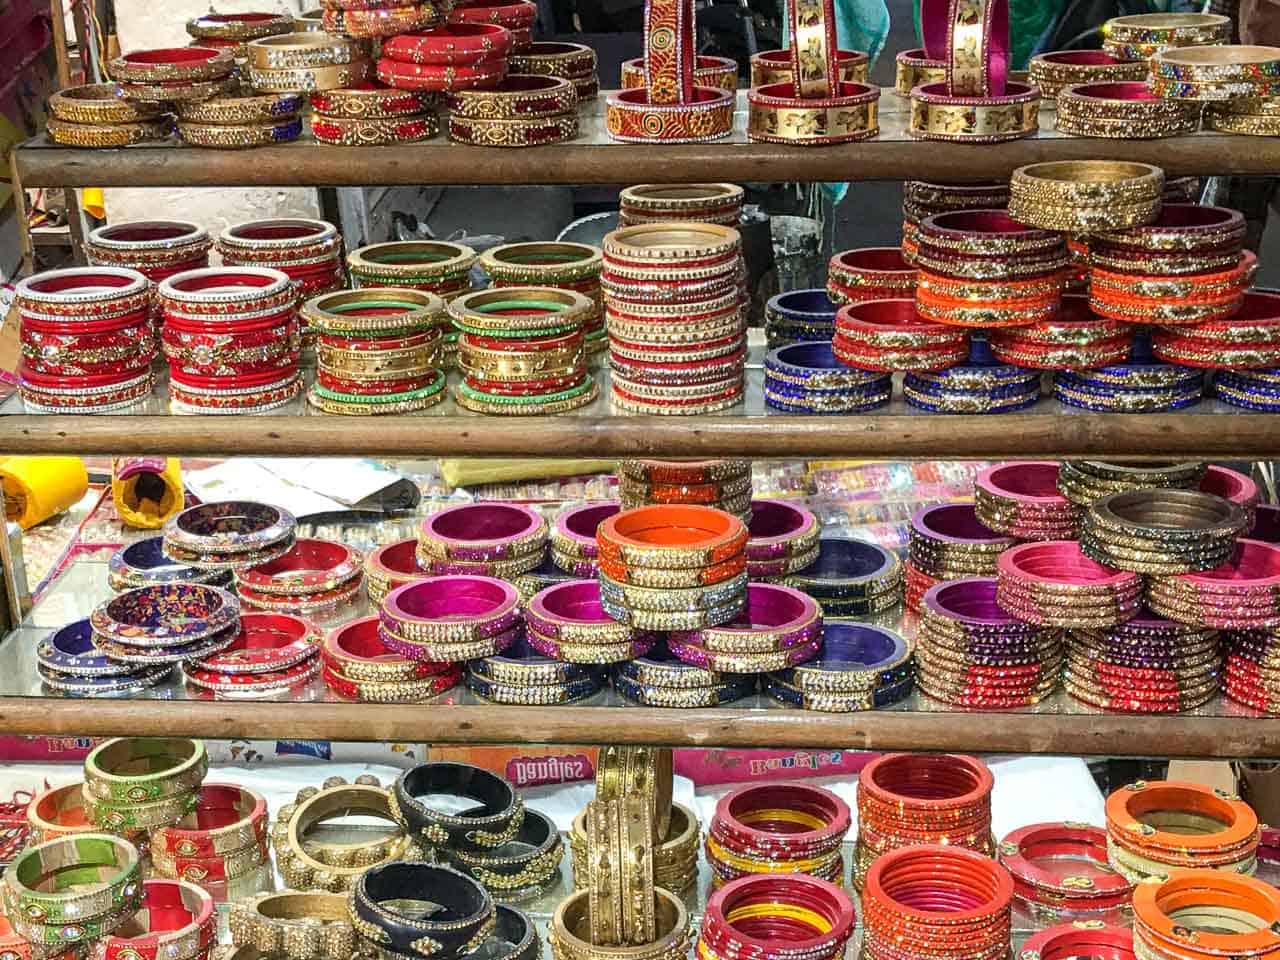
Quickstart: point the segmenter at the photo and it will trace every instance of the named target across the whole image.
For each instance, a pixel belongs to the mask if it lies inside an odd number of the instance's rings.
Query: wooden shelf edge
[[[273,455],[622,457],[639,455],[676,456],[826,457],[964,459],[983,458],[1108,456],[1147,461],[1172,457],[1270,459],[1280,448],[1275,419],[1257,414],[1076,415],[1063,412],[981,416],[906,415],[794,416],[717,416],[682,418],[611,416],[571,416],[534,419],[460,416],[386,417],[372,423],[337,417],[287,416],[220,417],[15,415],[0,417],[0,451],[9,454],[164,454],[194,456]]]
[[[1280,738],[1280,719],[1188,716],[1135,717],[1116,715],[987,713],[975,714],[880,712],[838,715],[783,710],[673,710],[621,707],[535,707],[262,702],[138,701],[95,701],[90,709],[73,699],[15,698],[0,699],[0,728],[13,735],[182,736],[213,738],[285,738],[345,741],[408,741],[447,744],[586,744],[602,742],[697,747],[748,747],[955,751],[1036,754],[1210,757],[1221,759],[1271,757]]]

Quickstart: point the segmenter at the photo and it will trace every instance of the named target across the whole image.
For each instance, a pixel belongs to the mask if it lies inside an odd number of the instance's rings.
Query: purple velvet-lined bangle
[[[107,639],[135,646],[186,644],[212,636],[239,624],[239,600],[227,590],[206,585],[180,582],[138,588],[126,591],[98,605],[89,618],[93,630]]]
[[[747,587],[747,603],[743,613],[728,624],[691,631],[675,631],[668,636],[674,653],[682,659],[674,644],[692,645],[727,653],[786,650],[820,640],[822,633],[822,614],[817,602],[806,594],[794,588],[766,583],[749,583]]]
[[[819,556],[819,548],[816,541],[811,548],[804,552],[765,561],[747,561],[748,580],[753,581],[773,581],[801,571],[805,571],[815,563]]]
[[[970,545],[1008,548],[1015,544],[1013,538],[996,534],[979,521],[973,503],[952,503],[924,507],[911,517],[912,530],[921,538],[949,546],[961,547]]]
[[[526,606],[525,615],[529,629],[546,639],[567,643],[606,644],[626,642],[635,633],[631,628],[612,619],[602,607],[600,586],[598,580],[580,579],[556,584],[536,594]]]
[[[996,602],[997,580],[993,577],[971,577],[962,579],[942,582],[930,588],[924,595],[922,603],[929,613],[977,631],[1022,632],[1035,632],[1035,628],[1019,621],[1003,610]]]
[[[88,619],[82,619],[66,625],[53,633],[38,645],[36,653],[38,664],[53,673],[81,678],[96,677],[117,677],[130,675],[136,671],[126,664],[110,660],[95,648],[92,641],[92,629]]]
[[[710,650],[698,644],[678,641],[673,634],[668,634],[668,649],[679,659],[694,666],[718,672],[744,674],[774,672],[786,669],[811,660],[821,648],[821,637],[817,636],[803,644],[767,653],[725,653]]]
[[[423,662],[436,663],[458,662],[449,649],[453,644],[447,641],[411,643],[387,629],[384,623],[378,625],[378,637],[386,648],[407,659]],[[522,627],[518,622],[503,631],[479,638],[474,642],[485,644],[484,652],[476,654],[469,651],[464,660],[481,657],[496,656],[511,648],[522,635]]]
[[[480,502],[449,507],[426,518],[421,526],[420,545],[423,552],[444,561],[485,562],[525,556],[541,547],[545,543],[547,531],[546,523],[534,509],[517,504],[499,502]]]
[[[250,501],[221,501],[202,504],[184,510],[167,520],[164,527],[164,540],[184,550],[197,553],[241,553],[264,550],[293,535],[296,529],[296,520],[289,512],[277,507]]]
[[[781,500],[756,499],[751,501],[751,516],[748,526],[749,539],[745,550],[748,561],[768,561],[806,552],[817,545],[820,529],[815,516],[804,507]]]
[[[821,647],[816,660],[781,672],[777,678],[803,691],[817,693],[864,692],[881,684],[901,680],[904,668],[908,669],[913,648],[903,637],[892,631],[868,624],[840,622],[828,622],[824,628]]]
[[[597,562],[593,559],[581,559],[568,556],[553,548],[551,552],[551,559],[558,569],[578,579],[592,579],[598,576],[599,570]]]
[[[445,576],[426,578],[397,587],[384,598],[380,613],[381,622],[389,631],[412,641],[422,640],[433,642],[465,642],[462,633],[469,639],[482,639],[505,631],[516,625],[520,618],[518,593],[512,585],[496,578],[475,576]],[[467,627],[456,637],[448,636],[450,626]]]
[[[592,560],[598,556],[598,546],[596,540],[596,530],[600,523],[619,512],[622,505],[617,501],[588,502],[562,511],[556,518],[551,533],[552,548],[566,559]]]

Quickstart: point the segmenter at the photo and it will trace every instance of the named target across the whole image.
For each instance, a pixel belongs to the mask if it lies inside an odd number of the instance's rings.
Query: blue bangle
[[[1108,392],[1130,390],[1181,390],[1202,388],[1204,381],[1204,372],[1198,369],[1166,364],[1124,364],[1108,366],[1088,371],[1061,371],[1055,374],[1056,379],[1076,389],[1091,388]]]
[[[825,288],[809,288],[776,294],[767,301],[765,309],[767,319],[790,323],[834,326],[835,317],[839,307],[830,298]]]
[[[469,672],[467,678],[467,686],[473,693],[491,702],[530,706],[564,704],[587,698],[599,692],[604,686],[603,680],[594,676],[565,683],[530,686],[515,686],[498,683]]]
[[[723,683],[710,687],[684,689],[646,686],[619,675],[614,680],[616,690],[624,698],[643,705],[658,707],[683,708],[713,707],[738,700],[756,692],[756,684],[754,676],[747,682]]]
[[[92,641],[92,630],[88,619],[81,619],[59,629],[38,644],[36,654],[38,665],[53,674],[79,678],[98,677],[130,677],[138,672],[138,668],[108,658],[97,650]]]
[[[900,588],[863,599],[836,599],[815,597],[821,607],[825,620],[862,618],[884,613],[897,607],[902,601],[902,593]]]
[[[233,580],[233,573],[229,570],[210,571],[197,569],[171,560],[162,551],[163,537],[155,536],[137,541],[118,550],[112,555],[108,563],[109,578],[112,589],[117,592],[143,586],[179,582],[195,582],[228,588]]]
[[[829,340],[810,340],[795,343],[769,352],[764,361],[766,377],[796,385],[805,389],[828,390],[863,386],[881,380],[885,374],[852,368],[840,362],[835,356],[832,344]]]
[[[909,675],[913,646],[897,632],[865,624],[836,622],[825,625],[822,648],[815,660],[771,675],[800,690],[810,692],[856,692],[902,679],[904,669]]]
[[[955,393],[939,396],[922,395],[909,384],[904,382],[904,398],[908,405],[930,413],[985,414],[1005,413],[1033,406],[1040,400],[1040,389],[1038,384],[1007,397],[997,397],[982,393]]]
[[[588,666],[558,661],[538,653],[528,643],[527,637],[521,632],[514,643],[502,655],[479,658],[468,662],[468,669],[475,676],[499,685],[512,687],[570,683],[583,680],[600,681],[599,671]]]
[[[765,691],[774,699],[802,709],[825,712],[852,712],[882,708],[905,699],[913,691],[915,682],[913,674],[892,684],[881,686],[867,692],[847,694],[835,693],[811,693],[799,690],[781,681],[773,680],[766,682]]]
[[[924,375],[913,372],[904,375],[904,387],[909,387],[917,393],[942,398],[957,398],[967,396],[979,396],[994,399],[1019,396],[1033,390],[1038,392],[1041,384],[1041,373],[994,380],[986,380],[979,378],[966,379],[963,374],[950,378],[944,378],[949,371],[944,371],[942,375]],[[962,368],[951,368],[956,371]]]
[[[811,389],[791,383],[776,380],[766,373],[765,380],[765,388],[776,395],[782,402],[829,398],[831,399],[846,398],[855,401],[865,401],[891,391],[892,376],[888,374],[877,374],[875,379],[867,383],[836,389]]]
[[[670,653],[663,641],[645,656],[618,663],[615,667],[615,679],[619,677],[645,687],[659,687],[671,689],[705,688],[725,684],[738,684],[754,680],[743,675],[722,673],[685,663]]]
[[[1280,398],[1268,394],[1247,389],[1240,390],[1229,385],[1219,382],[1216,389],[1216,395],[1218,399],[1227,404],[1245,409],[1268,412],[1280,411]]]
[[[1256,395],[1262,400],[1280,399],[1280,385],[1273,380],[1267,378],[1254,375],[1254,371],[1243,370],[1237,371],[1222,370],[1218,372],[1215,378],[1215,385],[1220,386],[1224,385],[1236,391],[1246,392],[1252,395]]]
[[[1064,405],[1097,412],[1128,413],[1148,413],[1167,412],[1192,406],[1201,402],[1202,396],[1198,394],[1191,396],[1167,400],[1152,398],[1135,410],[1133,403],[1126,407],[1124,399],[1118,398],[1086,400],[1078,397],[1072,397],[1063,393],[1059,388],[1055,387],[1054,396],[1057,401]]]
[[[819,541],[818,558],[805,571],[785,577],[785,585],[798,589],[819,600],[863,600],[900,591],[902,580],[902,567],[896,555],[879,545],[849,538],[825,537]]]
[[[44,685],[51,690],[73,697],[102,697],[136,693],[155,686],[167,679],[172,674],[172,664],[151,668],[144,668],[137,672],[114,676],[70,676],[49,670],[42,664],[38,664],[37,671]]]
[[[850,398],[819,395],[807,400],[798,400],[790,401],[765,391],[766,406],[785,413],[824,415],[822,414],[843,414],[868,412],[884,407],[890,402],[891,394],[887,391],[874,396],[867,400],[855,400]]]

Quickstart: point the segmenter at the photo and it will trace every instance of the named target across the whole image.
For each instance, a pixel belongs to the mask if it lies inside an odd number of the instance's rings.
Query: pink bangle
[[[631,627],[613,620],[604,610],[601,604],[599,581],[591,579],[565,581],[539,591],[528,603],[525,613],[528,630],[546,640],[568,645],[579,644],[624,644],[634,639],[636,633]]]
[[[1215,465],[1208,465],[1201,481],[1199,489],[1203,492],[1215,494],[1238,504],[1246,510],[1251,527],[1255,512],[1261,498],[1259,487],[1250,477],[1237,471]]]
[[[596,531],[600,523],[619,512],[622,507],[617,500],[598,502],[591,502],[564,510],[556,518],[550,536],[552,548],[567,557],[594,561],[598,554]]]
[[[947,63],[946,82],[948,94],[964,97],[1001,97],[1005,92],[1008,69],[1009,18],[1008,0],[956,0],[951,3],[947,20]],[[973,5],[977,2],[981,15],[977,23],[973,22]]]
[[[519,624],[519,596],[513,586],[496,578],[460,575],[431,577],[398,587],[390,592],[383,600],[380,614],[382,626],[408,642],[466,643],[496,635]]]
[[[169,956],[195,957],[207,951],[216,942],[216,920],[212,896],[194,884],[179,880],[151,879],[144,881],[142,906],[135,924],[147,931],[136,937],[109,935],[95,944],[95,955],[103,960],[161,960]]]
[[[1203,594],[1239,597],[1255,593],[1265,597],[1268,602],[1274,602],[1275,593],[1280,587],[1280,546],[1255,540],[1240,539],[1231,563],[1211,570],[1197,573],[1178,575],[1172,579]]]
[[[766,583],[749,583],[747,587],[747,604],[742,614],[731,624],[691,631],[677,631],[670,634],[668,640],[697,646],[715,654],[762,654],[786,650],[820,642],[822,630],[822,614],[817,602],[806,594],[794,588]]]
[[[908,133],[914,138],[973,143],[995,143],[1032,136],[1039,130],[1040,90],[1036,87],[1013,82],[1007,83],[1003,95],[986,97],[956,96],[949,93],[945,83],[931,83],[918,86],[911,91],[912,108]]]
[[[505,57],[511,49],[512,37],[511,32],[499,24],[462,22],[436,28],[418,33],[404,34],[387,39],[383,44],[383,56],[399,62],[430,65],[453,66],[469,65]]]
[[[535,510],[518,504],[499,502],[481,502],[448,507],[429,516],[421,525],[419,543],[420,553],[441,561],[486,562],[523,557],[542,550],[547,538],[547,523]]]
[[[751,503],[751,516],[748,526],[749,539],[745,551],[748,562],[763,562],[805,553],[817,545],[821,529],[814,514],[801,506],[783,500],[753,499]]]

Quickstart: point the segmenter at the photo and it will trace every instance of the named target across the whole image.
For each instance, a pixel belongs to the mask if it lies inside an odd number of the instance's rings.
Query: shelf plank
[[[835,715],[789,710],[700,709],[696,710],[581,706],[547,707],[403,705],[332,703],[155,701],[95,701],[89,710],[83,702],[41,697],[0,698],[0,729],[18,735],[135,736],[187,736],[211,738],[254,738],[268,731],[277,738],[482,744],[652,744],[688,747],[745,747],[1004,752],[1090,756],[1153,756],[1234,758],[1271,757],[1280,738],[1280,719],[1196,716],[1145,716],[1002,713],[965,714],[893,711]]]
[[[1039,136],[992,146],[918,141],[907,136],[908,105],[889,89],[881,97],[881,134],[870,141],[817,148],[746,142],[745,92],[740,92],[734,133],[729,140],[704,144],[619,144],[608,139],[603,127],[603,99],[581,107],[581,134],[572,142],[527,149],[498,149],[454,144],[445,139],[401,145],[344,147],[319,144],[307,138],[292,143],[233,151],[188,147],[173,141],[108,150],[71,148],[52,144],[43,134],[19,146],[14,153],[15,170],[26,188],[77,186],[346,186],[375,185],[610,184],[648,182],[901,180],[903,176],[950,181],[1004,179],[1019,165],[1049,160],[1102,159],[1142,161],[1159,165],[1170,175],[1206,174],[1271,175],[1280,167],[1280,139],[1205,132],[1162,140],[1120,140],[1067,137],[1054,131],[1052,109],[1043,109]]]

